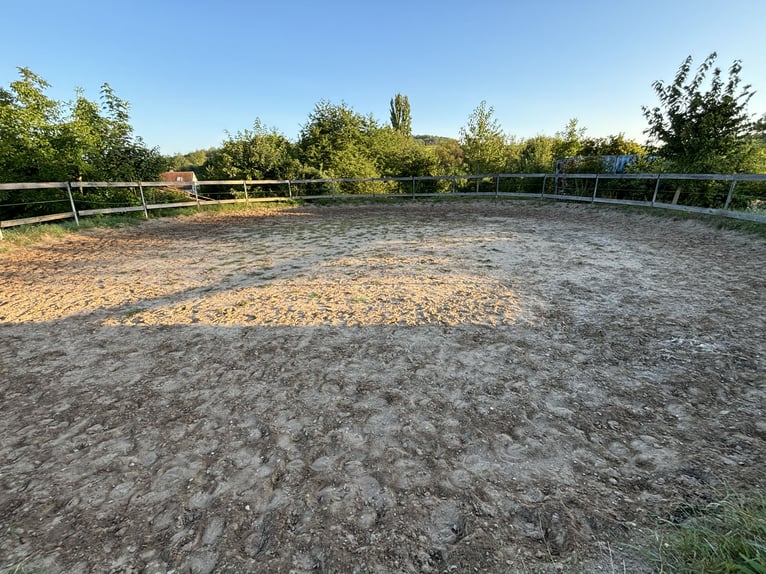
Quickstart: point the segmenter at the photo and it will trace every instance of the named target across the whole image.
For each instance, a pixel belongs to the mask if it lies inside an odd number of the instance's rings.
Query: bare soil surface
[[[755,490],[766,488],[766,243],[760,239],[714,229],[706,224],[583,205],[491,201],[307,207],[161,219],[128,228],[91,230],[0,252],[0,572],[581,572],[649,572],[630,545],[644,543],[658,516],[673,516],[710,499],[720,488]]]

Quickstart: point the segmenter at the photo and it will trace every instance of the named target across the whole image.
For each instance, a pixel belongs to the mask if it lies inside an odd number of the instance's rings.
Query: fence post
[[[661,173],[658,173],[655,187],[652,199],[651,206],[655,208],[656,199],[657,197],[660,184]]]
[[[542,188],[540,194],[540,198],[542,199],[545,193],[546,186],[547,180],[547,174],[545,174],[543,178]]]
[[[732,199],[735,186],[737,181],[733,175],[732,178],[732,182],[730,186],[726,201],[725,200],[724,210],[728,210],[730,208],[730,204]]]
[[[595,199],[597,195],[598,184],[599,180],[599,174],[596,174],[594,189],[592,197],[591,203],[595,202]]]
[[[143,191],[142,182],[139,181],[138,184],[141,199],[144,212],[145,218],[148,219],[148,211],[144,193]]]
[[[67,191],[72,211],[76,225],[79,227],[79,221],[76,208],[73,197],[70,182],[67,181]]]
[[[288,195],[290,199],[292,199],[292,195],[291,184],[290,180],[287,180],[288,190]]]
[[[249,199],[247,186],[246,181],[243,181],[243,188],[245,196],[246,204],[247,207],[249,204]]]
[[[498,173],[496,176],[495,196],[497,200],[498,196],[499,198],[499,187],[500,177]]]
[[[415,197],[415,176],[411,176],[411,193],[413,200]]]
[[[200,209],[200,202],[196,182],[192,182],[192,186],[193,194],[194,194],[198,209]]]

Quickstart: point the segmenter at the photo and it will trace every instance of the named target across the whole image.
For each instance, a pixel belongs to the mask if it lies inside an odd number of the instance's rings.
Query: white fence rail
[[[280,180],[231,180],[199,181],[187,184],[160,182],[78,182],[0,183],[0,218],[14,210],[36,208],[44,213],[0,220],[0,238],[4,228],[64,219],[73,219],[77,224],[82,216],[125,213],[142,211],[146,218],[151,210],[233,203],[270,202],[297,199],[310,200],[346,197],[401,197],[494,196],[633,205],[670,209],[749,220],[766,223],[766,174],[535,174],[478,174],[474,175]],[[128,190],[117,204],[109,203],[94,208],[90,190],[111,190]],[[39,192],[37,198],[13,203],[13,194],[32,190]],[[46,213],[52,204],[67,206],[56,213]],[[155,195],[159,188],[162,200],[171,191],[174,198],[157,202]]]

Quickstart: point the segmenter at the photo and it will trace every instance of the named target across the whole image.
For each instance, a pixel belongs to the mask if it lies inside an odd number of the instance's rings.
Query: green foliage
[[[372,129],[377,128],[372,119],[363,117],[344,103],[338,105],[322,100],[315,107],[309,118],[308,122],[301,130],[299,145],[303,162],[317,169],[321,177],[366,177],[376,172],[373,162],[366,157],[364,152],[366,135]],[[360,171],[354,173],[355,168]]]
[[[11,182],[67,181],[79,179],[111,181],[155,180],[168,165],[157,149],[149,149],[140,137],[134,136],[129,120],[129,104],[116,96],[109,84],[102,85],[100,103],[89,101],[79,89],[75,101],[64,103],[50,99],[45,92],[50,86],[47,82],[26,68],[19,68],[20,79],[11,83],[8,90],[0,88],[0,181]]]
[[[581,143],[580,154],[584,156],[623,155],[645,155],[647,151],[645,147],[630,139],[626,139],[623,133],[615,135],[611,135],[604,138],[585,138]]]
[[[718,501],[698,509],[689,509],[680,520],[672,519],[664,522],[656,534],[657,544],[650,557],[660,571],[684,574],[705,572],[711,574],[766,574],[766,498],[761,494],[750,497],[734,494],[728,494]]]
[[[385,177],[407,177],[415,175],[436,175],[438,167],[438,162],[436,154],[433,149],[425,146],[401,132],[387,126],[383,126],[369,133],[369,151],[380,174]]]
[[[674,171],[689,173],[732,173],[744,171],[749,161],[751,124],[747,111],[747,105],[754,92],[749,85],[740,87],[741,62],[735,61],[728,70],[728,79],[724,81],[720,67],[712,68],[718,55],[714,52],[708,56],[695,73],[691,75],[692,57],[687,57],[678,70],[673,82],[669,84],[659,81],[653,82],[653,88],[659,100],[659,105],[653,108],[643,107],[643,113],[649,124],[646,132],[659,147],[658,154],[671,162]],[[711,77],[707,91],[702,90],[709,73]]]
[[[436,156],[437,162],[437,173],[440,175],[459,175],[465,173],[464,153],[459,141],[452,138],[438,138],[437,143],[433,146],[433,150]]]
[[[567,124],[564,130],[555,134],[555,140],[554,153],[555,159],[560,159],[582,155],[583,141],[586,128],[578,127],[578,120],[572,117]]]
[[[512,170],[521,173],[551,173],[554,169],[557,156],[557,150],[561,149],[561,145],[560,141],[553,137],[540,135],[526,140],[518,145],[518,153],[515,165],[512,166]]]
[[[220,180],[225,179],[246,179],[250,180],[271,179],[287,179],[296,178],[299,172],[299,163],[295,156],[294,146],[274,128],[268,128],[257,117],[251,130],[241,131],[234,135],[229,134],[227,139],[220,148],[208,153],[202,175],[204,179]]]
[[[10,84],[10,90],[0,89],[0,181],[45,181],[56,178],[59,174],[59,169],[54,142],[61,138],[60,127],[63,105],[48,98],[44,92],[50,85],[44,80],[26,68],[19,68],[20,79]]]
[[[169,168],[176,171],[190,171],[201,172],[202,168],[208,160],[208,156],[212,154],[217,150],[214,148],[196,150],[185,154],[176,154],[168,158]]]
[[[505,156],[506,138],[497,120],[493,118],[494,110],[493,106],[488,107],[486,101],[482,101],[469,117],[467,125],[460,129],[460,142],[464,156],[464,161],[468,168],[469,173],[476,174],[488,174],[502,172],[505,166]]]
[[[400,129],[380,125],[372,116],[362,116],[343,103],[337,105],[321,100],[310,115],[309,121],[302,129],[298,146],[305,173],[314,172],[318,177],[335,178],[371,178],[384,176],[407,177],[415,175],[430,175],[437,171],[437,155]],[[375,193],[390,190],[390,186],[367,182],[345,182],[338,185],[337,190],[352,193]]]
[[[412,131],[411,128],[411,113],[410,104],[407,96],[402,96],[398,92],[390,102],[390,118],[392,128],[405,136],[410,136]]]

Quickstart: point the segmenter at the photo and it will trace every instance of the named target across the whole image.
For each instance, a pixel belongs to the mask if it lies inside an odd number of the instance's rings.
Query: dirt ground
[[[659,516],[674,516],[726,489],[766,489],[766,241],[699,223],[587,205],[487,201],[305,207],[150,220],[138,226],[93,230],[0,251],[0,572],[242,573],[247,572],[648,572],[633,546],[644,542]]]

